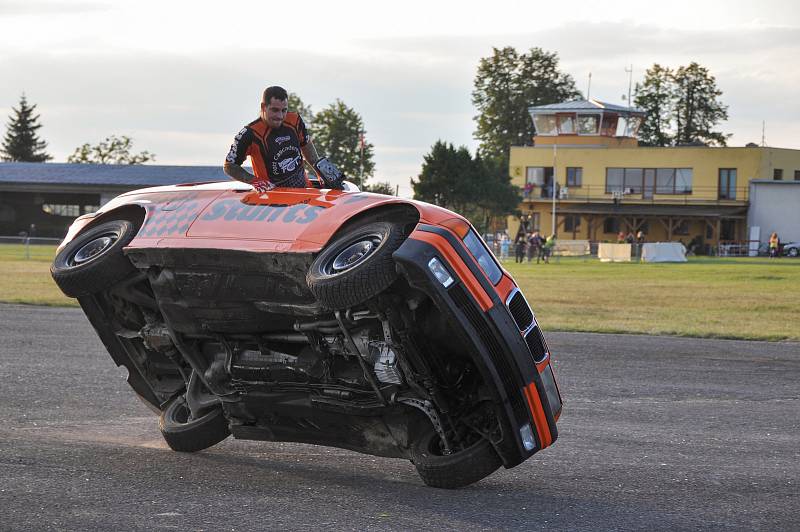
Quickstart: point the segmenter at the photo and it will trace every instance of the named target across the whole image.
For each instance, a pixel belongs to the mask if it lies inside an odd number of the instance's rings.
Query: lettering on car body
[[[324,207],[310,205],[303,203],[290,206],[285,204],[261,205],[248,205],[236,200],[222,200],[212,205],[211,209],[203,215],[200,219],[204,221],[212,221],[222,219],[226,221],[265,222],[308,224],[317,218],[320,211],[324,210]]]

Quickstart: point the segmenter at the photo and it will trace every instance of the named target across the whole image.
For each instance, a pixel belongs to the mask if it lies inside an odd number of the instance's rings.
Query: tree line
[[[580,99],[582,95],[571,76],[560,69],[558,54],[535,47],[522,53],[511,47],[493,48],[491,55],[479,60],[472,93],[472,102],[476,110],[474,136],[480,145],[473,156],[465,146],[456,147],[442,138],[423,157],[421,172],[411,182],[415,197],[462,213],[480,227],[486,227],[490,219],[516,213],[521,191],[510,182],[509,161],[510,147],[532,145],[535,132],[529,107]],[[634,105],[647,113],[638,133],[641,144],[647,146],[674,146],[700,143],[725,146],[729,135],[716,130],[717,125],[728,118],[727,107],[719,101],[722,94],[709,70],[694,62],[674,69],[656,64],[647,70],[642,81],[636,83]],[[327,155],[351,178],[367,190],[389,194],[395,193],[389,182],[369,183],[375,174],[374,145],[366,140],[366,132],[361,114],[338,99],[316,114],[296,93],[289,94],[289,108],[303,117],[319,151]],[[46,151],[47,143],[38,137],[39,116],[23,95],[17,108],[13,108],[0,151],[3,160],[43,162],[53,159]],[[68,158],[68,162],[89,163],[139,164],[155,160],[155,155],[147,151],[134,153],[131,137],[113,135],[98,143],[80,145]]]

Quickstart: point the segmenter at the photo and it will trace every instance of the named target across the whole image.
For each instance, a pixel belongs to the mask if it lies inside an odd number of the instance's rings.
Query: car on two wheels
[[[50,269],[55,281],[66,295],[76,298],[116,364],[127,367],[131,387],[159,416],[159,426],[167,444],[176,451],[193,452],[207,448],[232,435],[242,439],[301,442],[338,447],[373,455],[409,459],[427,485],[452,489],[476,482],[501,467],[514,467],[555,442],[562,401],[552,369],[550,352],[531,307],[511,276],[505,272],[470,223],[456,213],[425,203],[353,190],[279,189],[259,194],[243,183],[225,182],[144,189],[120,195],[94,214],[79,217],[71,227]]]

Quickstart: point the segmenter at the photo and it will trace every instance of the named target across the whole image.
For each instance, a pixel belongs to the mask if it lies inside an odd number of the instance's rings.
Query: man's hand
[[[254,180],[251,184],[258,193],[264,193],[276,188],[274,184],[268,181],[264,180]]]
[[[327,158],[323,157],[316,161],[313,166],[317,174],[322,180],[327,187],[340,190],[343,188],[342,183],[345,177],[343,173],[332,163]]]

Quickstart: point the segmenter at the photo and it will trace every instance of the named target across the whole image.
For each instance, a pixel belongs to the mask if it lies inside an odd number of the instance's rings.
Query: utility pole
[[[553,173],[551,182],[552,190],[552,229],[551,234],[554,235],[556,234],[556,207],[557,167],[557,145],[555,142],[553,145]]]

